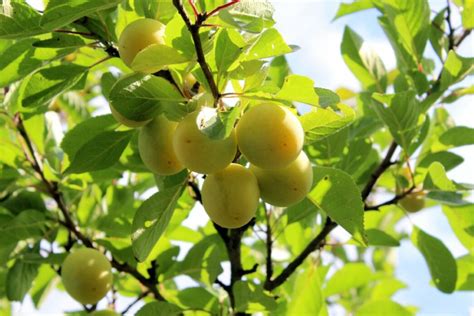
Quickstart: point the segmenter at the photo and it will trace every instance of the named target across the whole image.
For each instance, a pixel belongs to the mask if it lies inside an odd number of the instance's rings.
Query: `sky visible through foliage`
[[[302,49],[287,57],[293,72],[311,77],[319,87],[334,89],[344,86],[356,91],[360,88],[358,82],[345,65],[340,54],[340,46],[344,27],[347,23],[364,38],[366,42],[378,52],[388,69],[395,68],[395,57],[388,42],[377,24],[375,11],[371,10],[344,17],[331,23],[340,1],[332,0],[319,1],[295,0],[274,1],[276,26],[288,43],[300,46]],[[393,258],[397,263],[397,277],[407,284],[408,288],[401,291],[393,298],[404,305],[416,305],[420,308],[419,315],[466,315],[474,311],[474,294],[467,292],[459,292],[449,295],[444,294],[429,285],[430,276],[426,265],[421,255],[409,241],[405,241],[399,249],[397,258]],[[414,223],[426,231],[444,241],[455,257],[465,254],[466,250],[453,235],[449,225],[439,207],[432,207],[413,215],[398,226],[399,230],[407,230]],[[474,96],[467,96],[459,101],[449,105],[447,109],[459,125],[474,127],[473,112]],[[452,150],[465,158],[464,164],[449,173],[450,178],[460,182],[471,182],[474,168],[474,149],[470,146]],[[53,315],[56,311],[72,309],[79,305],[63,292],[56,292],[44,302],[38,315]],[[31,301],[27,298],[23,304],[16,304],[14,309],[18,315],[35,315]],[[470,36],[459,51],[460,55],[469,56],[474,55],[474,37]],[[191,218],[186,222],[195,222],[202,218],[207,221],[203,209],[197,208]],[[445,6],[445,0],[431,0],[430,5],[435,11]],[[338,228],[335,233],[341,239],[348,239],[348,235]],[[181,284],[185,287],[190,281],[183,277]],[[336,309],[331,311],[336,315],[344,311]],[[459,18],[455,16],[455,25],[459,25]],[[129,301],[123,300],[119,302],[125,306]],[[471,85],[474,81],[472,77],[467,79]],[[33,4],[39,1],[28,1]]]

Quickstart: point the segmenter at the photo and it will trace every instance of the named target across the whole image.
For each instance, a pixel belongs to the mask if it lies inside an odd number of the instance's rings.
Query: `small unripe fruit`
[[[223,170],[207,176],[202,187],[202,198],[204,207],[211,220],[220,226],[226,228],[238,228],[243,226],[249,222],[255,215],[259,201],[259,190],[257,180],[255,176],[251,171],[240,165],[233,163]]]
[[[84,248],[75,251],[67,256],[62,265],[61,274],[63,284],[66,290],[74,299],[83,304],[94,304],[103,298],[110,289],[112,284],[112,275],[111,266],[105,255],[94,249]]]
[[[290,110],[285,107],[270,103],[264,103],[253,107],[249,111],[245,112],[237,126],[237,138],[239,149],[251,164],[266,169],[275,169],[282,168],[288,165],[297,158],[302,149],[304,141],[304,130],[299,120]]]
[[[211,139],[199,130],[196,122],[199,112],[196,111],[187,115],[177,126],[173,139],[173,147],[179,161],[187,168],[198,173],[207,174],[222,170],[232,162],[236,154],[237,150],[236,140],[234,131],[233,130],[228,138],[221,140],[217,140]]]
[[[165,26],[157,20],[144,18],[137,20],[127,25],[121,34],[118,43],[118,48],[121,59],[129,66],[131,66],[134,59],[138,53],[147,47],[154,44],[165,44],[164,38],[165,30]]]
[[[399,201],[399,203],[407,212],[411,213],[415,213],[421,210],[425,207],[425,196],[426,194],[422,191],[416,191],[418,192],[413,192],[408,195]]]
[[[165,176],[175,174],[184,169],[184,167],[178,160],[174,151],[172,143],[174,132],[178,124],[179,123],[168,120],[164,115],[160,115],[148,124],[141,128],[138,140],[138,147],[140,156],[146,167],[156,174]]]
[[[149,120],[145,121],[136,121],[128,119],[121,114],[109,103],[110,110],[112,115],[116,121],[128,127],[132,128],[136,128],[141,127],[145,125],[150,122]]]
[[[313,178],[313,172],[311,163],[306,154],[302,151],[296,160],[291,163],[286,167],[279,169],[264,169],[251,165],[250,170],[254,173],[257,178],[262,199],[266,202],[275,206],[285,207],[296,203],[300,201],[308,194],[311,189]]]

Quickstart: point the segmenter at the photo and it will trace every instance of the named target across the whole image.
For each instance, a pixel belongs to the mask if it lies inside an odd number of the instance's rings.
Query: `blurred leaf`
[[[324,108],[326,108],[330,106],[336,106],[340,103],[340,98],[338,94],[328,89],[315,87],[315,91],[319,98],[319,105]]]
[[[374,287],[372,291],[371,298],[371,300],[375,300],[388,299],[392,297],[396,292],[407,287],[407,285],[401,281],[395,278],[387,278],[379,281]]]
[[[218,314],[219,308],[219,304],[218,297],[214,294],[202,287],[191,287],[182,290],[178,293],[177,297],[182,305],[192,309],[209,311],[212,314]]]
[[[307,196],[318,208],[322,210],[333,220],[340,225],[347,231],[352,234],[354,239],[364,245],[368,245],[364,230],[364,208],[359,188],[355,184],[353,179],[346,173],[337,169],[321,167],[313,167],[315,185],[312,190]]]
[[[133,130],[131,131],[120,131],[122,132],[108,131],[102,132],[86,142],[84,145],[79,148],[72,161],[65,173],[81,173],[105,169],[114,165],[119,159],[129,142],[134,132]]]
[[[466,29],[473,29],[474,27],[474,1],[470,0],[463,0],[462,21],[463,27]]]
[[[443,165],[438,162],[433,162],[429,167],[423,183],[423,188],[427,190],[438,191],[456,191],[457,187],[447,176]]]
[[[335,133],[351,124],[355,118],[355,111],[350,107],[343,104],[338,105],[339,112],[335,112],[333,109],[312,108],[311,111],[299,117],[306,134],[306,143],[310,144],[325,138],[330,135]]]
[[[370,268],[363,263],[346,263],[341,269],[337,270],[333,276],[328,280],[323,292],[325,297],[328,297],[337,294],[343,294],[351,289],[358,288],[363,286],[374,279],[374,274]]]
[[[100,134],[101,132],[114,130],[119,125],[115,119],[110,115],[104,115],[102,116],[94,117],[81,122],[68,131],[63,139],[61,143],[61,147],[68,156],[72,159],[80,148],[93,138]]]
[[[369,245],[374,246],[381,246],[396,247],[400,246],[400,242],[396,239],[385,232],[381,230],[377,229],[367,229],[366,231],[368,242]]]
[[[429,268],[432,279],[436,287],[443,293],[452,293],[455,289],[457,277],[457,269],[456,262],[448,248],[438,239],[426,233],[417,227],[415,225],[411,237],[413,244],[417,247],[424,257]]]
[[[47,265],[41,265],[39,268],[37,277],[35,279],[32,287],[29,293],[31,296],[36,308],[38,309],[48,293],[48,291],[53,285],[53,280],[57,275],[53,268]]]
[[[317,267],[315,265],[311,265],[302,273],[296,277],[294,288],[293,286],[292,300],[288,302],[287,309],[287,315],[319,315],[323,304],[323,294],[321,288],[321,282]]]
[[[456,286],[456,291],[474,291],[474,255],[470,254],[457,258],[458,279]]]
[[[258,312],[269,312],[273,310],[276,306],[275,299],[265,292],[263,290],[261,285],[254,284],[249,281],[237,281],[234,285],[234,291],[235,299],[236,311],[249,313],[254,314]]]
[[[28,80],[25,88],[24,89],[24,95],[22,101],[22,105],[25,107],[35,107],[43,105],[49,102],[56,96],[64,92],[73,87],[87,74],[88,68],[71,64],[66,64],[42,69],[32,75]]]
[[[441,143],[450,147],[457,147],[474,144],[474,128],[471,128],[463,126],[456,126],[446,131],[441,135],[439,139]]]
[[[286,54],[292,52],[292,49],[287,45],[279,32],[275,28],[270,28],[261,33],[247,51],[245,59],[246,61],[265,58]]]
[[[184,189],[183,183],[167,189],[162,190],[155,194],[143,203],[137,211],[134,218],[132,226],[132,245],[134,254],[138,261],[145,261],[153,248],[160,238],[163,233],[166,229],[175,209],[176,204]]]
[[[471,228],[474,227],[474,204],[468,204],[470,205],[458,206],[453,206],[443,205],[442,209],[448,220],[453,231],[459,240],[470,253],[474,256],[474,235],[469,233],[469,229],[473,229]]]
[[[33,282],[37,275],[39,266],[38,264],[34,264],[26,263],[19,259],[15,261],[15,263],[9,270],[7,275],[6,284],[6,290],[7,298],[11,301],[17,301],[21,302],[31,287]]]
[[[173,304],[166,302],[159,301],[155,301],[147,304],[142,307],[136,314],[136,316],[175,316],[182,315],[182,310],[177,306]]]
[[[160,77],[138,73],[125,76],[117,81],[110,91],[109,100],[114,109],[126,118],[135,121],[145,121],[154,117],[166,109],[166,107],[175,107],[178,102],[185,101],[178,90],[168,81]]]
[[[421,160],[416,168],[427,168],[434,162],[438,162],[442,164],[447,171],[451,170],[458,166],[464,162],[464,158],[454,153],[446,151],[442,151],[440,152],[430,153]]]
[[[290,75],[285,78],[282,89],[277,93],[276,98],[289,101],[295,101],[304,103],[309,104],[315,106],[319,104],[319,98],[314,89],[314,84],[313,80],[307,77],[298,75]]]
[[[25,3],[20,3],[15,1],[11,2],[7,2],[11,7],[4,6],[0,12],[0,39],[18,39],[23,37],[27,37],[47,32],[40,25],[41,14]]]
[[[215,43],[215,62],[217,67],[218,73],[218,77],[220,77],[226,72],[238,58],[242,52],[242,48],[246,45],[244,40],[238,31],[231,29],[222,29],[218,34]]]
[[[370,90],[384,93],[387,86],[387,78],[385,66],[379,56],[372,50],[371,50],[366,46],[364,46],[362,38],[355,32],[350,27],[346,26],[341,45],[341,51],[344,61],[355,76],[362,84],[365,90]]]
[[[420,117],[421,111],[417,100],[413,91],[409,91],[390,95],[384,95],[376,93],[372,95],[375,100],[387,105],[387,107],[379,103],[373,103],[372,107],[382,121],[386,124],[390,131],[396,142],[406,150],[409,150],[412,141],[418,133],[420,126]]]
[[[61,33],[52,33],[52,37],[47,39],[35,41],[32,45],[33,47],[54,48],[79,48],[86,45],[86,44],[82,37],[74,35],[67,34]]]
[[[187,57],[183,56],[180,52],[173,48],[165,45],[159,44],[153,44],[140,51],[133,60],[131,67],[134,71],[139,72],[150,73],[154,73],[165,68],[170,65],[179,64],[189,61]]]
[[[41,26],[50,29],[59,28],[75,21],[82,17],[95,13],[101,10],[103,10],[117,6],[122,0],[96,0],[92,1],[76,0],[69,0],[66,2],[62,0],[49,0],[45,11],[41,19]]]
[[[340,4],[337,12],[333,20],[337,19],[337,18],[357,12],[373,8],[373,1],[371,0],[354,0],[350,3],[342,3]]]
[[[393,301],[386,299],[377,300],[366,302],[359,308],[355,314],[357,316],[389,315],[392,316],[411,316],[414,314],[399,304]]]

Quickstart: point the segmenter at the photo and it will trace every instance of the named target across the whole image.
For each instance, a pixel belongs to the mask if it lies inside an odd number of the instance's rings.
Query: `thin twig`
[[[214,9],[206,15],[206,18],[210,17],[219,12],[223,10],[240,2],[240,0],[232,0],[231,2],[221,5]]]
[[[220,98],[220,94],[216,83],[211,70],[206,60],[203,49],[199,31],[201,26],[205,21],[207,17],[204,15],[198,13],[196,21],[193,25],[186,13],[183,5],[181,0],[173,0],[173,3],[186,25],[193,39],[194,44],[197,58],[197,60],[205,76],[211,90],[211,92],[214,98],[214,105],[217,106]]]
[[[370,206],[366,205],[364,209],[366,210],[364,211],[376,211],[380,209],[381,207],[396,204],[401,200],[410,194],[414,191],[416,187],[412,185],[409,189],[401,193],[396,195],[392,198],[382,203],[375,205]]]
[[[148,295],[150,294],[150,291],[144,291],[132,302],[121,312],[121,315],[124,315],[135,305]]]

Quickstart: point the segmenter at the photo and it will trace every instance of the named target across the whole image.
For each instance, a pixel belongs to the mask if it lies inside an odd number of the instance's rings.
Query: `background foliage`
[[[0,19],[0,84],[3,88],[1,113],[0,182],[0,281],[1,311],[8,315],[11,301],[22,301],[28,292],[37,307],[52,288],[61,287],[57,271],[68,250],[81,244],[106,251],[116,271],[113,292],[107,299],[112,308],[117,297],[134,297],[147,303],[138,313],[148,315],[180,313],[201,314],[253,313],[260,311],[292,315],[327,313],[328,306],[337,305],[361,315],[382,311],[391,314],[413,315],[417,307],[398,305],[391,297],[406,285],[395,277],[393,263],[388,259],[403,239],[410,239],[425,258],[435,286],[444,293],[473,290],[473,206],[467,199],[471,185],[451,181],[445,173],[461,164],[464,159],[449,150],[474,143],[473,129],[454,125],[443,106],[473,92],[473,87],[463,81],[473,70],[473,57],[457,55],[456,50],[470,33],[474,23],[472,0],[454,1],[439,12],[431,12],[428,1],[372,0],[341,4],[337,18],[366,9],[377,9],[379,22],[397,57],[397,69],[386,69],[380,57],[365,46],[362,38],[348,26],[345,30],[340,50],[345,62],[361,84],[361,92],[316,88],[312,79],[291,72],[284,56],[298,48],[287,44],[274,26],[269,3],[244,1],[209,17],[197,36],[212,78],[196,60],[195,41],[185,22],[194,24],[193,10],[186,2],[187,22],[171,1],[66,1],[50,0],[44,14],[21,1],[3,1]],[[212,106],[217,97],[226,103],[216,123],[204,131],[211,137],[223,138],[245,107],[268,99],[298,106],[306,133],[307,151],[315,165],[315,187],[303,202],[283,210],[262,205],[255,220],[241,229],[228,231],[210,223],[204,227],[182,226],[199,200],[199,178],[185,173],[166,178],[154,177],[143,167],[137,152],[136,131],[119,126],[110,115],[96,115],[98,101],[104,98],[129,119],[148,119],[161,112],[178,120],[199,104]],[[454,233],[466,249],[466,255],[455,259],[442,241],[414,226],[411,236],[396,230],[395,225],[408,214],[396,203],[418,190],[426,193],[426,207],[440,203]],[[146,16],[166,23],[168,51],[145,50],[132,66],[136,70],[152,62],[156,75],[135,74],[119,60],[114,46],[121,31],[131,21]],[[346,244],[357,245],[357,259],[353,261],[339,242],[326,236],[339,224],[354,238]],[[211,12],[225,1],[197,1],[197,12]],[[187,87],[183,78],[191,72],[205,91],[201,93]],[[443,66],[437,70],[434,61],[424,57],[427,45],[431,45]],[[181,290],[177,277],[187,275],[197,283]],[[462,17],[462,28],[452,26],[451,13],[458,9]],[[138,90],[123,89],[132,84],[140,86]],[[224,262],[229,262],[230,271],[223,273]]]

